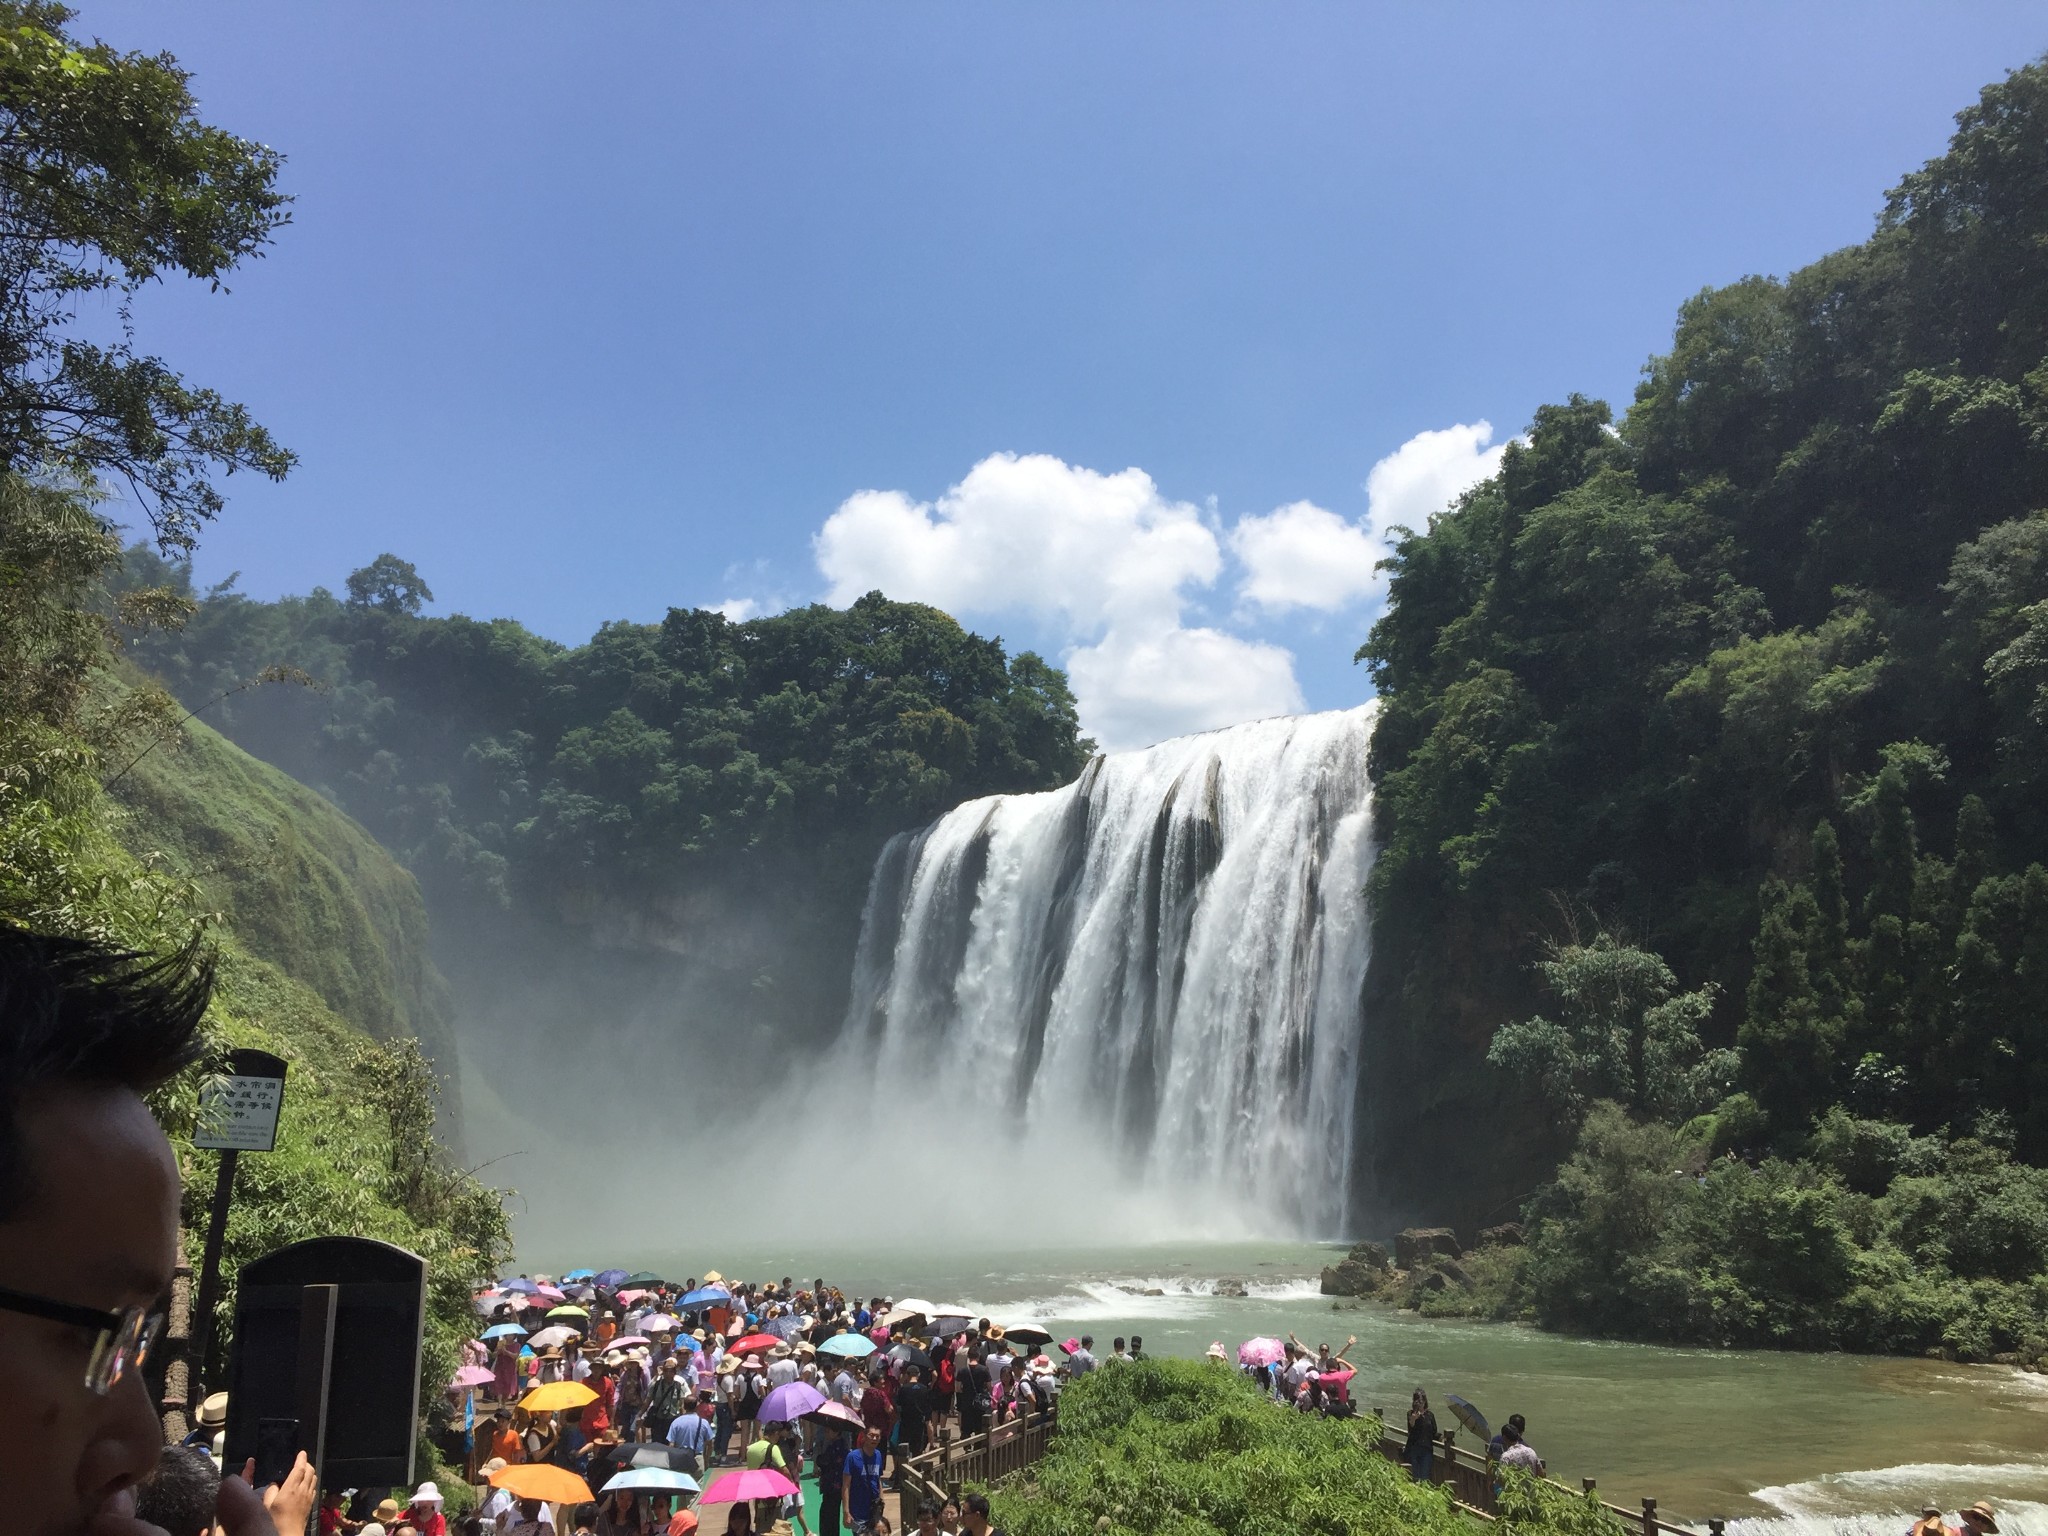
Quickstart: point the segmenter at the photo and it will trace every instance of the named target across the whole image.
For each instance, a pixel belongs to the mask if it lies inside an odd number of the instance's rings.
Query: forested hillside
[[[672,609],[659,624],[612,623],[573,649],[541,638],[512,620],[424,616],[428,584],[408,563],[388,554],[349,576],[344,591],[258,603],[227,589],[193,594],[186,571],[139,547],[128,552],[128,586],[175,591],[198,605],[182,629],[138,635],[129,655],[233,741],[325,794],[372,830],[420,879],[432,911],[437,954],[455,987],[468,1047],[487,1077],[496,1061],[518,1060],[521,1078],[589,1090],[644,1051],[672,1056],[715,1038],[727,1081],[776,1066],[789,1046],[837,1028],[872,861],[885,838],[979,794],[1052,787],[1073,777],[1088,756],[1064,676],[1028,651],[1014,657],[932,608],[868,596],[844,611],[816,606],[735,625],[709,610]],[[563,1024],[593,1016],[606,1020],[600,1050]]]
[[[1566,1153],[1565,1175],[1530,1207],[1536,1234],[1515,1305],[1567,1326],[1728,1340],[2038,1353],[2047,1347],[2048,1163],[2048,246],[2048,71],[2038,62],[1985,91],[1944,154],[1898,184],[1869,239],[1782,279],[1753,277],[1691,298],[1623,418],[1582,397],[1543,410],[1491,480],[1397,544],[1389,609],[1360,653],[1384,702],[1372,760],[1385,843],[1374,877],[1376,942],[1368,1005],[1388,1035],[1366,1088],[1377,1138],[1364,1154],[1378,1189],[1407,1208],[1500,1222]]]

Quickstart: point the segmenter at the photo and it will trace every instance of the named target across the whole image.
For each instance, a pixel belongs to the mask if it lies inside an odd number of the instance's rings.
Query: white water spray
[[[1368,931],[1363,891],[1372,858],[1366,756],[1375,708],[1267,720],[1095,759],[1076,782],[1057,791],[975,800],[885,847],[871,881],[838,1072],[871,1071],[889,1103],[910,1094],[949,1106],[949,1124],[984,1127],[1000,1165],[1042,1181],[1047,1168],[1094,1173],[1097,1198],[1143,1192],[1188,1230],[1225,1228],[1313,1236],[1336,1236],[1345,1219]]]

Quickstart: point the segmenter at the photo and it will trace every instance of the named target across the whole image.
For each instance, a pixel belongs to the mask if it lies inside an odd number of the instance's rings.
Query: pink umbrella
[[[639,1300],[651,1293],[643,1289],[630,1289],[616,1293],[616,1298],[619,1302],[630,1304]]]
[[[1241,1364],[1257,1366],[1274,1364],[1285,1357],[1285,1344],[1276,1338],[1262,1337],[1249,1340],[1239,1347],[1238,1358]]]
[[[652,1347],[652,1342],[649,1338],[639,1335],[628,1335],[615,1338],[602,1347],[606,1353],[633,1347]]]
[[[493,1372],[480,1366],[466,1365],[456,1371],[450,1383],[449,1390],[456,1391],[491,1384],[495,1378]]]
[[[566,1299],[566,1293],[551,1285],[545,1284],[537,1284],[535,1294],[552,1302],[561,1303]]]
[[[844,1423],[859,1427],[865,1427],[865,1421],[858,1412],[842,1403],[829,1401],[801,1416],[807,1420]]]
[[[730,1503],[791,1496],[799,1492],[798,1485],[782,1473],[771,1468],[763,1467],[736,1471],[719,1478],[699,1497],[698,1504]]]
[[[656,1314],[643,1319],[640,1325],[643,1330],[647,1332],[676,1330],[680,1325],[677,1319],[667,1314]]]

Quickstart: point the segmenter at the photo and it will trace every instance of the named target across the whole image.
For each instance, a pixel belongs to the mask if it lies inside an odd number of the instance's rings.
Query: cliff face
[[[380,1041],[416,1040],[441,1075],[444,1137],[459,1135],[459,1098],[449,988],[432,960],[427,915],[417,883],[366,831],[327,800],[196,721],[188,721],[177,740],[146,754],[111,786],[123,812],[117,830],[127,848],[195,884],[201,908],[218,912],[244,952],[307,988],[338,1018]]]

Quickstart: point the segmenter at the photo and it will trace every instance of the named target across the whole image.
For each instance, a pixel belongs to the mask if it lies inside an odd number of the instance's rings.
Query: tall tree
[[[118,478],[138,497],[164,549],[190,549],[199,526],[224,504],[211,474],[247,469],[281,479],[294,460],[242,406],[186,381],[159,358],[137,351],[128,300],[145,284],[179,273],[221,289],[225,275],[260,252],[288,216],[288,200],[277,188],[277,152],[199,121],[186,72],[168,55],[148,56],[75,40],[66,31],[75,13],[51,0],[0,0],[0,468],[32,473],[55,465],[83,477]],[[115,295],[120,325],[117,339],[91,339],[78,326],[78,300],[93,293]]]

